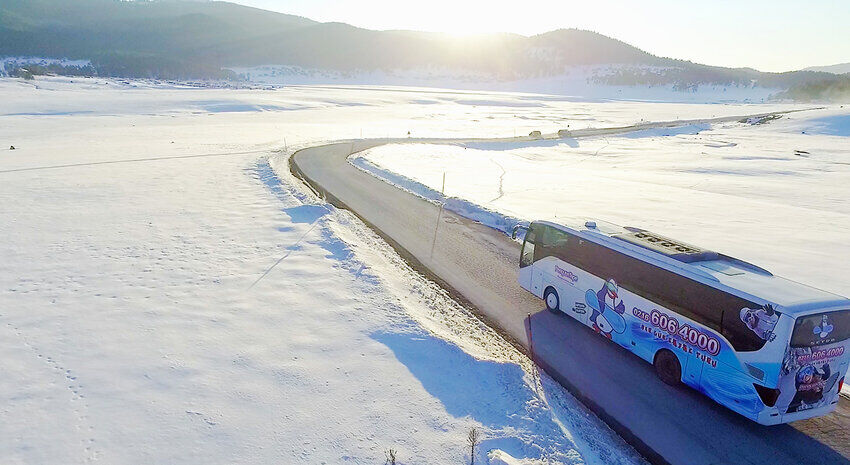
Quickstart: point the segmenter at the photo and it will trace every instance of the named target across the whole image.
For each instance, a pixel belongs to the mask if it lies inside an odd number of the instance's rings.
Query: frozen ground
[[[0,78],[0,371],[0,462],[5,464],[148,463],[383,463],[385,449],[394,448],[403,464],[461,463],[466,460],[465,436],[470,427],[481,427],[484,437],[478,462],[511,463],[640,464],[633,451],[548,378],[536,378],[527,361],[433,286],[413,273],[367,229],[349,216],[309,197],[286,173],[285,154],[276,151],[343,137],[390,135],[508,135],[514,130],[556,130],[562,120],[583,117],[585,125],[627,124],[647,115],[657,118],[749,111],[747,107],[576,103],[542,96],[373,89],[300,88],[275,90],[204,89],[160,83],[48,78],[29,82]]]
[[[732,255],[763,266],[777,274],[844,295],[850,295],[850,242],[850,140],[850,110],[838,107],[792,114],[763,124],[735,123],[687,126],[676,130],[646,130],[615,137],[523,144],[411,145],[382,146],[361,154],[353,163],[412,191],[439,201],[444,172],[446,177],[446,196],[478,219],[503,229],[511,223],[503,217],[525,220],[548,219],[569,223],[592,218],[643,228]]]

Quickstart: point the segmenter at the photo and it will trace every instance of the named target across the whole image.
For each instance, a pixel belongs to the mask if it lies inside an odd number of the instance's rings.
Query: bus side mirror
[[[516,224],[513,228],[511,236],[513,240],[516,240],[518,235],[518,231],[521,229],[527,231],[528,231],[528,227],[526,227],[520,224]]]

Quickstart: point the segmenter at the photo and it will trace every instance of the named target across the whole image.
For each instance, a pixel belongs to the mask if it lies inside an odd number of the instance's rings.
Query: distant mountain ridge
[[[568,74],[576,68],[607,65],[603,71],[587,75],[584,80],[603,86],[665,86],[685,93],[703,86],[761,87],[779,93],[812,83],[827,87],[844,79],[827,72],[805,71],[766,73],[746,68],[734,69],[701,65],[686,61],[658,57],[616,39],[588,31],[564,29],[528,37],[514,34],[497,34],[460,38],[443,34],[408,31],[372,31],[341,23],[321,23],[302,17],[277,13],[225,2],[84,0],[2,0],[0,7],[0,56],[30,56],[91,61],[91,71],[100,75],[181,79],[206,78],[239,79],[231,69],[275,65],[353,75],[408,73],[417,70],[436,70],[447,75],[482,77],[492,81],[507,82],[548,79]]]
[[[826,72],[836,74],[843,74],[850,73],[850,63],[842,63],[838,64],[823,66],[817,66],[805,68],[805,70],[809,71]]]

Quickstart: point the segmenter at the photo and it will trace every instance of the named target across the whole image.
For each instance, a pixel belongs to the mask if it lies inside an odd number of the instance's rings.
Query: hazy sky
[[[747,66],[767,71],[784,71],[812,66],[850,62],[850,0],[696,0],[525,0],[521,1],[447,0],[394,1],[382,0],[230,0],[246,5],[304,16],[320,21],[339,21],[370,29],[408,29],[457,33],[512,32],[529,35],[560,28],[576,28],[592,30],[624,41],[656,55],[686,59],[705,64],[735,67]]]

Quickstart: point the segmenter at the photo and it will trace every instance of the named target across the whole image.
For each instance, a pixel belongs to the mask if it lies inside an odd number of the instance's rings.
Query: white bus
[[[675,241],[644,230],[587,222],[583,228],[576,229],[540,220],[527,228],[520,259],[519,284],[543,300],[548,310],[566,313],[605,337],[653,364],[660,379],[670,385],[686,384],[745,417],[767,426],[828,414],[835,409],[850,359],[850,299],[777,277],[766,270],[734,258]]]

